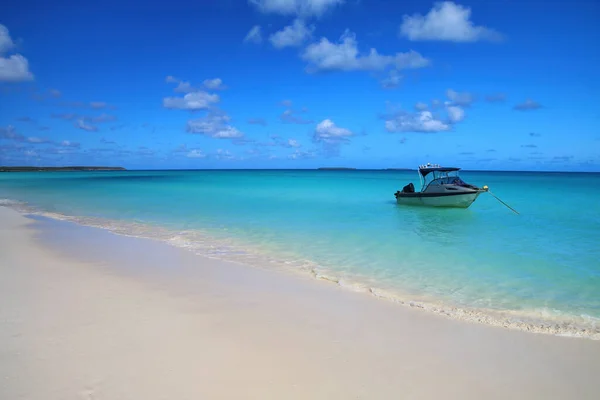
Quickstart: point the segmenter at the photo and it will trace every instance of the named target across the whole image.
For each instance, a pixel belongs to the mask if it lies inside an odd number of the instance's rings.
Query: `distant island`
[[[316,169],[320,170],[356,170],[356,168],[344,167],[321,167]]]
[[[91,166],[75,166],[53,167],[20,166],[8,167],[10,166],[0,166],[0,172],[39,172],[62,171],[123,171],[127,169],[120,167]]]

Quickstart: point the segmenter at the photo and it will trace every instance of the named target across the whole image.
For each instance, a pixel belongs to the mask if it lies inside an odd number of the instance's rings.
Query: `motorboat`
[[[477,198],[481,194],[488,191],[488,187],[484,186],[481,188],[467,183],[462,180],[459,175],[460,168],[452,167],[443,167],[437,164],[428,164],[419,166],[418,171],[419,177],[421,184],[421,190],[417,192],[412,182],[405,186],[401,191],[397,191],[395,195],[398,204],[415,205],[421,205],[439,207],[449,207],[468,208]]]

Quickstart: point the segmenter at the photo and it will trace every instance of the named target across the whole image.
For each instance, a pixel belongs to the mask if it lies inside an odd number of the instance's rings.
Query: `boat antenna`
[[[485,186],[482,188],[486,191],[501,203],[518,215],[520,215],[520,213],[518,212],[513,208],[507,204],[498,197],[491,192],[487,186]]]

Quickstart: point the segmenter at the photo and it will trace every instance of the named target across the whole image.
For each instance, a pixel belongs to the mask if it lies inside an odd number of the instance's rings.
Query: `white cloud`
[[[16,54],[9,57],[0,57],[0,81],[16,82],[33,80],[34,78],[33,74],[29,71],[28,60],[20,54]]]
[[[513,107],[513,109],[520,111],[526,111],[535,110],[543,107],[540,103],[539,103],[530,99],[526,99],[523,103],[518,104]]]
[[[188,121],[186,129],[189,133],[201,134],[215,138],[226,139],[234,139],[243,137],[243,133],[227,123],[229,123],[230,119],[227,115],[222,114],[211,113],[204,117]]]
[[[465,113],[463,109],[457,106],[448,106],[447,109],[448,115],[450,122],[455,123],[462,121],[464,119]]]
[[[293,104],[291,100],[283,100],[279,103],[283,106],[288,107],[292,107],[292,103]]]
[[[446,93],[447,96],[450,101],[450,105],[454,105],[466,107],[470,106],[474,102],[474,98],[472,94],[467,92],[457,92],[449,88]]]
[[[0,81],[14,82],[29,81],[34,79],[33,75],[29,70],[28,60],[20,54],[16,54],[6,57],[4,55],[15,47],[15,44],[12,39],[6,26],[0,24]]]
[[[171,109],[196,110],[201,110],[210,108],[215,103],[219,102],[220,100],[219,96],[215,94],[210,94],[203,91],[199,91],[197,92],[189,93],[182,97],[168,97],[163,99],[163,107]]]
[[[235,157],[230,151],[221,149],[217,149],[216,152],[213,153],[212,156],[217,159],[226,159],[230,160],[235,158]]]
[[[287,47],[293,47],[302,45],[307,40],[311,37],[315,27],[313,26],[308,27],[302,19],[296,19],[292,24],[273,34],[269,38],[269,40],[274,47],[279,49]]]
[[[80,143],[76,142],[72,142],[67,140],[63,140],[60,144],[61,146],[66,147],[74,148],[78,148],[80,147]]]
[[[307,159],[316,157],[316,152],[313,150],[304,151],[300,150],[296,150],[291,154],[287,156],[288,157],[286,158],[295,160],[300,159]]]
[[[166,77],[165,81],[168,83],[177,83],[181,81],[175,77],[170,75]]]
[[[428,105],[425,103],[421,102],[417,102],[414,107],[417,111],[423,111],[428,109]]]
[[[28,137],[27,140],[27,142],[35,144],[39,144],[48,143],[51,141],[49,140],[44,138],[34,137]]]
[[[261,118],[251,118],[247,120],[248,124],[257,125],[267,126],[267,122],[265,119]]]
[[[294,111],[291,109],[287,109],[280,115],[280,119],[281,121],[286,123],[305,124],[310,124],[314,122],[313,120],[306,119],[300,116],[295,115]]]
[[[178,81],[178,85],[174,88],[174,92],[183,93],[189,93],[195,91],[190,82],[184,81]]]
[[[222,90],[226,88],[223,84],[222,80],[219,78],[215,78],[213,79],[207,79],[203,81],[203,83],[204,87],[210,90]]]
[[[243,41],[245,42],[254,43],[258,44],[262,42],[262,31],[260,26],[258,25],[254,25],[250,30],[245,37]]]
[[[288,139],[287,144],[288,147],[297,148],[301,147],[301,145],[297,140],[293,139]]]
[[[88,124],[83,120],[85,119],[79,119],[75,125],[78,128],[87,131],[94,132],[98,130],[99,129],[95,126],[90,124]]]
[[[346,30],[340,39],[339,43],[333,43],[323,37],[318,43],[314,43],[306,47],[301,56],[301,58],[309,63],[309,70],[324,71],[383,70],[389,67],[394,67],[399,70],[409,68],[419,68],[427,66],[430,62],[417,52],[411,51],[404,53],[397,53],[393,56],[379,54],[376,49],[371,48],[368,54],[359,54],[355,35],[348,30]]]
[[[476,26],[470,21],[471,13],[471,9],[454,3],[450,1],[437,2],[427,15],[423,16],[419,14],[415,14],[411,16],[407,15],[403,16],[403,22],[400,27],[400,34],[412,41],[427,40],[436,40],[460,42],[473,42],[481,40],[497,40],[501,39],[501,35],[497,32],[491,29],[481,26]]]
[[[105,102],[90,102],[90,107],[94,109],[101,109],[106,107],[107,105],[107,103]]]
[[[191,158],[205,158],[206,156],[206,154],[200,150],[198,149],[191,149],[186,155],[186,157]]]
[[[9,31],[6,26],[0,24],[0,55],[4,54],[13,48],[15,45],[10,36]]]
[[[385,129],[389,132],[409,132],[432,133],[436,132],[447,131],[451,129],[451,125],[448,123],[434,117],[434,115],[429,111],[420,111],[413,113],[400,110],[391,115],[386,116],[385,125]]]
[[[402,76],[397,72],[399,71],[392,69],[394,70],[390,70],[388,77],[382,80],[381,82],[381,86],[385,89],[392,89],[398,87],[401,81]]]
[[[338,144],[342,142],[347,141],[349,137],[353,136],[353,133],[349,129],[343,128],[336,126],[334,122],[329,119],[325,119],[316,126],[313,137],[314,141],[319,142],[323,142],[329,144]]]
[[[254,5],[261,11],[265,13],[274,13],[286,15],[314,16],[318,17],[325,13],[325,12],[339,4],[343,4],[344,0],[249,0],[249,3]]]

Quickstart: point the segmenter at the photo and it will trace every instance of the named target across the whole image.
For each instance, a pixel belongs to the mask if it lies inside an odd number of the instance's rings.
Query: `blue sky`
[[[358,0],[253,0],[142,2],[103,1],[99,6],[65,1],[49,2],[22,0],[3,7],[0,24],[0,165],[120,165],[130,168],[310,168],[322,166],[346,166],[362,168],[412,167],[427,162],[477,169],[600,171],[600,110],[596,97],[600,90],[600,26],[596,23],[600,5],[597,1],[466,1],[454,2]]]

